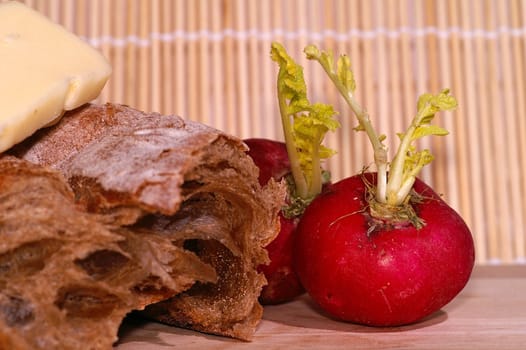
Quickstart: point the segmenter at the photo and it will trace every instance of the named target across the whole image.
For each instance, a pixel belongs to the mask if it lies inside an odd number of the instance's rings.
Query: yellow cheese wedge
[[[62,116],[65,110],[71,110],[96,98],[106,83],[111,73],[111,67],[107,60],[96,50],[76,36],[20,2],[13,1],[0,3],[0,153]]]

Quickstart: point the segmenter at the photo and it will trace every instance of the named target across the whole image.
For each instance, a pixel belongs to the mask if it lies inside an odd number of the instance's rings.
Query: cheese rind
[[[80,106],[96,98],[106,83],[111,73],[111,67],[107,60],[96,50],[76,36],[20,2],[13,1],[0,3],[0,152],[4,151],[60,117],[64,112]]]

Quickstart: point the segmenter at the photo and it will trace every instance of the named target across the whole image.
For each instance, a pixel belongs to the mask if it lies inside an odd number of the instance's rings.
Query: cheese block
[[[0,153],[31,135],[37,130],[51,123],[61,117],[65,110],[70,110],[80,106],[96,98],[106,83],[111,73],[111,67],[107,60],[96,50],[78,37],[22,3],[14,1],[0,3]]]

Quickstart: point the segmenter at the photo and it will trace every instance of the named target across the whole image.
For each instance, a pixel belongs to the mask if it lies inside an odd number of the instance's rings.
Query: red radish
[[[258,270],[264,273],[268,283],[262,290],[260,297],[261,304],[274,304],[286,302],[291,300],[305,292],[304,288],[302,287],[296,274],[292,267],[293,237],[298,221],[298,217],[286,218],[280,212],[280,221],[281,227],[278,236],[266,248],[268,252],[270,260],[270,264],[266,265],[260,265]],[[267,139],[254,138],[243,140],[249,148],[248,154],[253,160],[260,171],[258,180],[262,186],[266,185],[271,178],[280,181],[285,177],[290,174],[290,165],[285,143]]]
[[[399,134],[400,144],[392,162],[388,162],[387,149],[383,144],[384,136],[377,135],[365,110],[359,105],[354,96],[355,84],[348,57],[342,55],[335,66],[331,54],[319,51],[315,46],[308,46],[305,50],[307,57],[320,63],[357,117],[359,124],[356,130],[366,132],[374,149],[376,173],[365,173],[342,180],[313,200],[302,216],[297,230],[294,263],[301,282],[311,297],[329,314],[339,319],[374,326],[395,326],[416,322],[438,310],[454,298],[468,282],[474,263],[474,247],[471,233],[461,217],[440,198],[432,189],[417,178],[418,172],[433,159],[428,150],[416,151],[415,141],[426,135],[446,135],[448,131],[430,124],[437,111],[456,108],[456,102],[447,89],[436,95],[426,94],[419,97],[416,115],[405,133]]]
[[[468,228],[460,216],[452,209],[428,186],[417,179],[413,189],[420,199],[412,205],[419,218],[426,224],[418,230],[410,221],[394,223],[371,216],[368,199],[368,186],[376,181],[376,174],[367,173],[345,179],[333,185],[313,201],[306,210],[299,224],[295,250],[296,270],[309,294],[323,309],[336,318],[362,324],[378,326],[395,326],[415,322],[440,309],[455,297],[464,287],[470,276],[474,259],[473,242]]]
[[[305,291],[293,267],[293,247],[294,237],[298,220],[298,218],[288,219],[281,215],[280,218],[281,228],[277,238],[266,247],[270,260],[270,265],[260,265],[258,270],[264,273],[267,279],[268,284],[263,287],[259,300],[262,304],[267,305],[287,302],[304,293]]]
[[[274,304],[286,302],[305,292],[292,268],[293,240],[298,220],[305,208],[321,191],[324,184],[328,182],[327,173],[321,170],[321,161],[335,153],[321,144],[326,133],[337,128],[340,124],[333,118],[334,112],[331,106],[320,104],[312,104],[308,101],[302,68],[289,57],[281,45],[273,43],[271,52],[272,58],[280,66],[277,83],[279,106],[284,134],[285,143],[263,139],[251,139],[245,140],[250,149],[248,153],[260,170],[259,181],[263,186],[272,178],[279,181],[285,179],[288,186],[287,204],[281,212],[281,230],[276,239],[266,247],[271,261],[269,265],[260,267],[267,279],[268,285],[263,288],[260,299],[263,304]]]
[[[291,172],[289,159],[287,152],[286,144],[283,142],[260,138],[252,138],[243,140],[249,148],[248,154],[254,161],[254,162],[259,169],[259,174],[258,181],[262,186],[266,185],[271,178],[279,181]]]

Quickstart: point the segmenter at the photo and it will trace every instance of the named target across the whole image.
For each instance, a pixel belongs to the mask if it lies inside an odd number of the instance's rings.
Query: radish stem
[[[293,131],[291,119],[287,112],[288,108],[286,100],[282,98],[278,98],[278,102],[281,118],[284,137],[291,168],[291,172],[294,180],[296,194],[302,198],[306,198],[308,195],[307,183],[300,165],[299,157],[293,138]],[[277,83],[278,96],[285,96],[282,85]],[[283,80],[284,71],[280,70],[278,73],[278,82]]]
[[[377,170],[377,179],[375,199],[379,203],[383,203],[393,208],[406,204],[416,177],[423,167],[431,162],[433,158],[427,149],[417,153],[413,144],[415,140],[428,135],[447,135],[448,131],[444,129],[430,124],[436,112],[443,110],[451,110],[457,107],[457,101],[450,95],[448,88],[436,95],[424,94],[419,97],[417,107],[417,113],[406,132],[400,135],[401,141],[392,163],[390,165],[387,158],[387,147],[382,143],[384,136],[379,136],[374,129],[368,114],[365,109],[361,107],[354,96],[355,85],[354,76],[350,68],[350,59],[342,54],[337,61],[335,67],[332,53],[321,51],[312,44],[304,48],[307,59],[318,61],[357,118],[359,123],[355,130],[366,132],[374,151],[374,160]]]
[[[354,95],[354,79],[351,72],[349,76],[351,81],[341,79],[337,72],[333,68],[332,59],[330,59],[326,53],[320,52],[315,46],[311,45],[304,48],[308,59],[314,59],[318,61],[347,103],[356,116],[359,122],[357,129],[365,131],[373,148],[374,154],[374,161],[378,172],[376,199],[380,202],[385,202],[387,190],[387,148],[383,145],[379,136],[372,125],[369,115],[365,109],[359,104]],[[342,56],[341,64],[350,65],[346,56]]]
[[[283,46],[277,43],[272,43],[271,52],[272,59],[278,63],[279,67],[277,82],[277,87],[279,106],[285,141],[291,167],[291,171],[294,182],[294,201],[298,202],[300,206],[306,205],[321,192],[323,183],[321,164],[321,160],[331,156],[336,152],[322,145],[323,138],[327,132],[336,130],[340,125],[334,117],[335,113],[332,106],[318,103],[312,105],[308,100],[306,86],[303,75],[303,70],[286,52]]]

